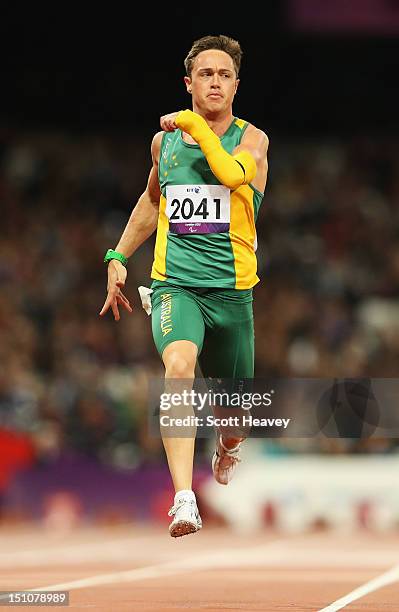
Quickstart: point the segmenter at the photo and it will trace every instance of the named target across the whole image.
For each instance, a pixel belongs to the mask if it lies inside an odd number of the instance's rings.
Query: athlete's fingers
[[[104,314],[108,311],[109,305],[107,305],[107,302],[105,302],[102,308],[99,313],[99,316],[104,316]]]
[[[120,305],[126,310],[130,313],[134,312],[133,311],[133,308],[129,305],[131,304],[121,303]]]
[[[160,119],[160,123],[161,127],[164,131],[171,132],[178,128],[177,127],[174,121],[178,113],[174,112],[163,116]]]
[[[111,305],[113,298],[113,296],[108,293],[107,297],[101,310],[99,314],[101,316],[103,316],[109,309]]]
[[[123,298],[129,302],[129,299],[125,296],[121,290],[119,290],[118,295],[122,296]]]
[[[131,306],[129,302],[126,297],[121,294],[117,296],[117,303],[124,307],[124,308],[130,312],[132,312],[133,311]]]
[[[109,282],[108,284],[107,291],[107,296],[103,307],[101,311],[100,310],[100,314],[105,314],[111,305],[113,300],[115,299],[120,290],[117,288],[115,284]]]
[[[130,302],[128,298],[123,294],[123,292],[119,289],[116,295],[116,297],[121,297],[122,299],[123,300],[130,304]]]
[[[118,307],[116,298],[114,299],[111,304],[112,310],[114,317],[115,320],[118,321],[120,320],[120,316]]]
[[[128,298],[121,292],[120,291],[116,299],[119,299],[124,302],[128,304],[130,304],[130,302]]]
[[[115,283],[108,283],[107,290],[108,295],[107,297],[111,299],[115,298],[119,290]]]
[[[168,118],[167,124],[169,131],[174,131],[177,127],[173,119],[171,117],[169,120]]]
[[[164,122],[161,127],[162,127],[163,130],[167,132],[173,132],[175,128],[173,128],[169,122]]]
[[[120,320],[117,297],[121,294],[120,288],[124,286],[127,272],[117,260],[111,260],[108,266],[108,276],[107,297],[103,306],[99,314],[103,316],[109,309],[111,306],[115,320]],[[130,307],[130,305],[126,297],[124,295],[123,298]],[[125,308],[127,308],[127,305],[123,304]],[[118,303],[122,303],[123,301]]]

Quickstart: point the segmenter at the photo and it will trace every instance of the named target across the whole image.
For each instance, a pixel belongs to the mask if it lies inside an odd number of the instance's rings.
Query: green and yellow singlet
[[[257,274],[255,221],[264,195],[250,185],[243,185],[233,191],[221,184],[211,170],[198,144],[189,144],[184,141],[180,130],[170,133],[165,133],[162,139],[158,172],[161,191],[156,242],[151,277],[158,281],[166,281],[180,286],[240,289],[251,289],[259,280]],[[221,138],[222,147],[230,154],[240,142],[248,123],[240,119],[235,119]]]

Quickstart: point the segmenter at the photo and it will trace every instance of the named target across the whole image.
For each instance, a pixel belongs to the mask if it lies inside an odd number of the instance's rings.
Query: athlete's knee
[[[186,355],[181,355],[178,351],[170,352],[167,358],[165,363],[166,373],[166,378],[194,378],[195,363],[195,359],[191,358]]]
[[[166,347],[162,356],[166,371],[166,378],[194,378],[195,367],[198,350],[196,344],[190,341],[183,340],[173,342]]]

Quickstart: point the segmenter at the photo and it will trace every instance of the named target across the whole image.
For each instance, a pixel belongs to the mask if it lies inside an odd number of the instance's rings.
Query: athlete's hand
[[[197,139],[195,133],[199,126],[203,126],[207,127],[205,119],[198,114],[188,109],[178,112],[175,120],[175,124],[178,128],[192,136],[195,139]]]
[[[127,275],[127,268],[119,261],[114,259],[109,261],[108,268],[108,283],[107,288],[108,294],[102,309],[99,314],[100,316],[104,316],[111,306],[115,321],[120,321],[119,306],[124,307],[128,312],[132,313],[132,308],[128,300],[121,290],[124,287]]]
[[[160,125],[162,129],[163,130],[167,132],[172,132],[176,130],[178,126],[175,123],[175,119],[179,113],[180,112],[175,112],[162,116],[160,119]]]
[[[170,127],[170,130],[178,128],[188,134],[199,144],[201,144],[201,139],[208,137],[210,133],[215,139],[215,137],[212,131],[209,127],[205,119],[200,115],[188,109],[168,115],[161,119],[167,119],[164,123],[166,128]]]

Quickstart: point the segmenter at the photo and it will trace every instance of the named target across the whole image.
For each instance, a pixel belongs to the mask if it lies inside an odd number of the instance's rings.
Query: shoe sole
[[[169,529],[171,537],[179,537],[200,531],[198,530],[201,528],[187,521],[180,521],[175,524]]]

